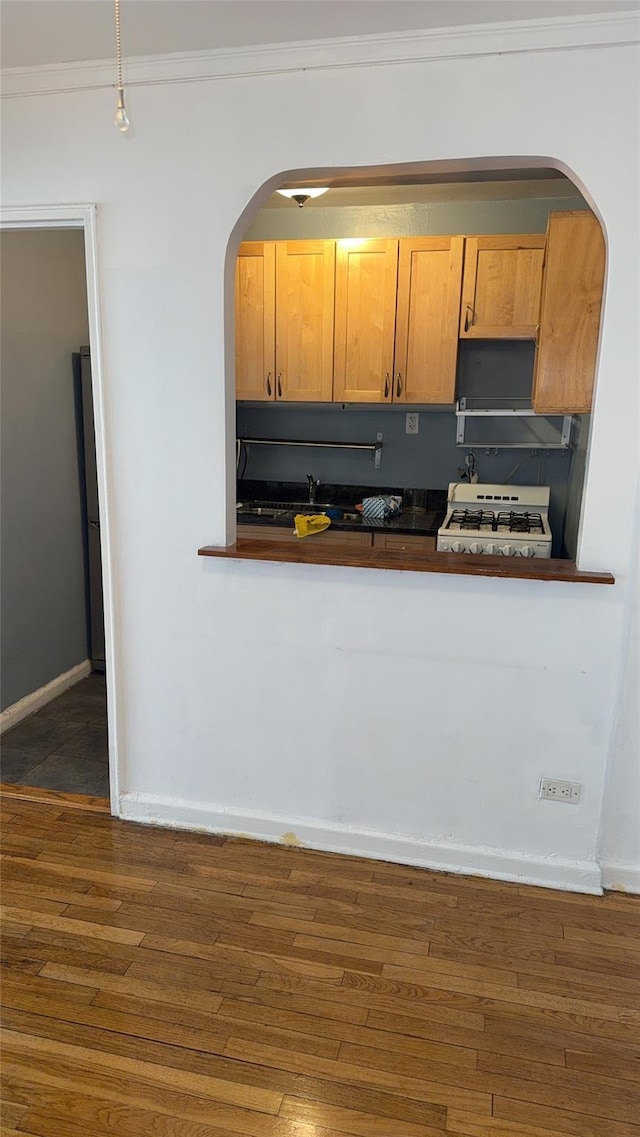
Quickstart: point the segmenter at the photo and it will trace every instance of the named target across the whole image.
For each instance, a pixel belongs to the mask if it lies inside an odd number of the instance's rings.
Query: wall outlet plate
[[[419,434],[419,412],[408,412],[406,415],[406,434]]]
[[[558,801],[570,804],[577,804],[580,800],[582,787],[580,783],[550,778],[542,777],[540,782],[539,791],[539,799],[544,799]]]

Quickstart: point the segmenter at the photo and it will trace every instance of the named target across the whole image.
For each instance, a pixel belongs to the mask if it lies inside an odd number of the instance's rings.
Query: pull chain
[[[121,31],[120,12],[120,0],[114,0],[115,12],[116,59],[117,69],[117,82],[118,98],[114,124],[121,133],[126,133],[130,125],[125,106],[122,73]]]

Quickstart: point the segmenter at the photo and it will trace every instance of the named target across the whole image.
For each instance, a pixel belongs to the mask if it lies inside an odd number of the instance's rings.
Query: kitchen
[[[540,560],[565,561],[556,568],[565,573],[575,561],[604,273],[604,244],[599,223],[571,181],[555,170],[482,173],[456,181],[413,184],[313,187],[277,191],[257,216],[240,249],[236,270],[237,520],[240,541],[263,542],[257,553],[270,560],[266,547],[309,545],[341,556],[393,554],[393,565],[438,554],[436,571],[455,571],[521,575],[514,558],[536,560],[526,575],[540,575]]]

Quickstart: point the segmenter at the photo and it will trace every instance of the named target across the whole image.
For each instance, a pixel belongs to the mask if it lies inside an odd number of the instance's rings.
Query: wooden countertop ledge
[[[331,565],[383,570],[437,573],[518,579],[547,580],[610,585],[615,583],[615,578],[609,572],[589,572],[579,570],[573,561],[557,559],[539,559],[505,558],[498,556],[386,550],[338,547],[322,543],[321,534],[295,543],[239,538],[235,544],[226,547],[204,546],[198,550],[198,555],[226,559],[302,564]]]

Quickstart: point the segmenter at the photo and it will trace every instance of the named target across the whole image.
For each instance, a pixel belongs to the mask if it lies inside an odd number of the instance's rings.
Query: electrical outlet
[[[406,434],[419,434],[419,413],[415,412],[410,412],[406,414]]]
[[[580,800],[582,787],[580,783],[548,778],[543,777],[540,782],[539,793],[539,799],[545,799],[558,801],[576,805]]]

